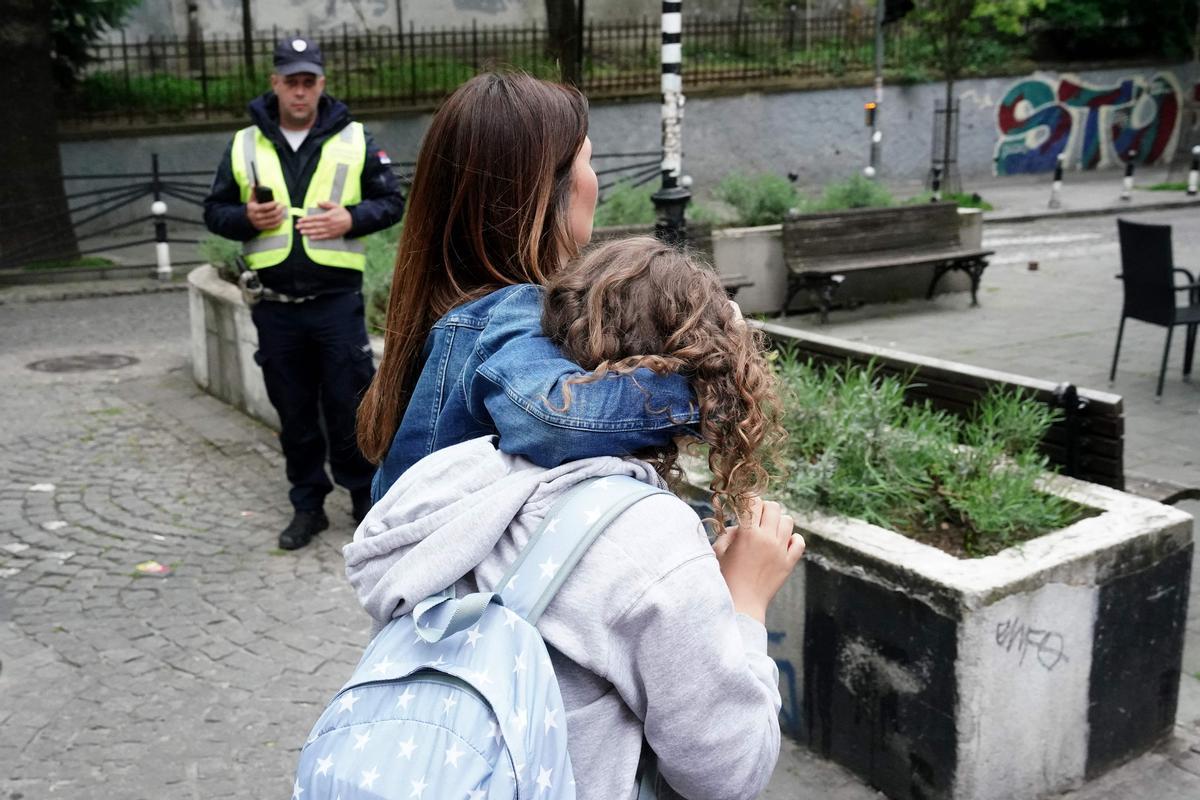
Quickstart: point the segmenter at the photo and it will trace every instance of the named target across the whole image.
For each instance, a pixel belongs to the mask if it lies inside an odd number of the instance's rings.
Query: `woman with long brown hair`
[[[560,402],[562,385],[584,373],[541,334],[541,286],[590,239],[598,183],[590,164],[586,101],[577,90],[512,72],[477,75],[454,92],[435,116],[420,148],[390,294],[383,361],[359,408],[358,443],[366,458],[380,464],[372,489],[376,501],[409,466],[436,449],[498,431],[502,449],[546,467],[595,454],[621,455],[664,444],[699,418],[686,380],[645,370],[578,388],[570,411],[556,412],[542,402],[545,397]]]
[[[691,507],[667,492],[646,497],[610,519],[535,623],[549,650],[565,714],[574,796],[584,800],[629,797],[648,766],[642,743],[654,753],[660,778],[656,796],[719,800],[757,797],[771,777],[780,749],[778,669],[767,653],[766,608],[803,554],[804,542],[778,504],[758,499],[767,478],[760,450],[781,435],[773,378],[759,339],[727,300],[716,275],[669,246],[647,237],[603,244],[549,278],[543,323],[547,336],[589,372],[570,379],[560,399],[540,403],[555,413],[568,413],[591,388],[643,371],[687,374],[696,393],[699,419],[695,434],[709,445],[716,506],[736,510],[740,521],[711,544]],[[592,457],[546,469],[504,452],[490,435],[438,450],[406,471],[369,513],[345,552],[348,576],[379,629],[430,595],[452,586],[455,598],[497,591],[539,527],[576,488],[596,478],[628,476],[660,488],[676,456],[673,442],[643,453],[644,458]],[[438,767],[442,751],[430,748],[427,764]],[[522,584],[537,577],[522,570]]]

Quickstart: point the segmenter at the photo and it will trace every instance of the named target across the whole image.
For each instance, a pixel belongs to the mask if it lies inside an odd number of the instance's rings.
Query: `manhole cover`
[[[26,366],[31,370],[57,373],[117,369],[138,363],[138,359],[130,356],[114,354],[87,354],[48,359],[32,362]]]

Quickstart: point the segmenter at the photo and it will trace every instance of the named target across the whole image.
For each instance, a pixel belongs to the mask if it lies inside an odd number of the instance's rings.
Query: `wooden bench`
[[[689,223],[687,227],[688,244],[687,249],[697,255],[707,264],[715,269],[715,262],[713,252],[713,229],[710,223]],[[595,244],[599,242],[639,235],[654,235],[654,225],[628,225],[594,228],[591,243]],[[745,274],[721,274],[722,285],[731,298],[735,297],[739,289],[755,285]]]
[[[1123,398],[1110,393],[1077,388],[1070,383],[1057,383],[858,343],[767,323],[753,323],[759,326],[777,346],[794,346],[799,356],[811,358],[815,363],[836,365],[873,363],[881,374],[910,378],[907,399],[912,402],[929,401],[934,407],[963,417],[994,387],[1022,391],[1037,400],[1061,410],[1064,416],[1044,436],[1041,450],[1062,474],[1123,490],[1127,489],[1123,458]],[[1166,500],[1171,493],[1156,485],[1152,499]],[[1137,486],[1151,483],[1138,478]],[[1128,488],[1136,489],[1132,477]]]
[[[789,271],[787,293],[779,314],[787,313],[796,294],[805,289],[816,294],[822,322],[826,320],[838,289],[848,274],[923,265],[931,266],[932,274],[926,297],[931,298],[941,277],[951,270],[961,270],[970,277],[972,305],[978,305],[977,292],[981,276],[993,251],[963,246],[957,205],[952,203],[928,203],[895,207],[809,214],[785,221],[782,229],[784,257]]]

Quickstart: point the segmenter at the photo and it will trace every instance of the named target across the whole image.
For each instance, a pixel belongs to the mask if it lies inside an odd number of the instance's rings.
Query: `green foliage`
[[[826,185],[820,199],[804,204],[803,210],[810,212],[843,210],[848,209],[886,207],[895,205],[895,199],[887,188],[880,183],[857,174],[845,181],[837,182]]]
[[[1045,7],[1039,18],[1053,38],[1059,52],[1069,58],[1144,55],[1171,61],[1191,56],[1197,16],[1197,0],[1140,0],[1134,3],[1127,0],[1046,0]]]
[[[882,376],[877,369],[850,366],[818,368],[786,351],[778,361],[788,435],[783,491],[786,502],[796,509],[814,509],[857,518],[925,540],[939,541],[953,535],[955,546],[968,556],[985,556],[1068,524],[1081,516],[1081,507],[1040,490],[1039,482],[1047,466],[1036,448],[1058,413],[1019,394],[993,391],[980,402],[971,418],[965,421],[928,406],[904,403],[908,380]]]
[[[64,259],[54,259],[30,262],[23,266],[24,271],[52,270],[57,269],[98,268],[112,267],[116,264],[110,259],[99,256],[83,256],[78,258]]]
[[[210,78],[207,83],[207,93],[198,81],[165,73],[126,76],[110,72],[98,72],[84,77],[78,82],[73,102],[81,111],[98,112],[114,109],[133,109],[152,118],[160,116],[180,117],[203,103],[213,108],[241,109],[258,92],[259,86],[251,86],[240,79],[232,78]]]
[[[635,187],[625,180],[613,186],[604,196],[603,201],[597,205],[593,224],[597,227],[647,224],[653,224],[655,220],[655,210],[651,197],[656,187],[652,184]]]
[[[1152,191],[1185,192],[1188,187],[1186,182],[1163,182],[1151,185],[1136,187],[1137,188]]]
[[[385,327],[387,310],[395,264],[398,241],[403,227],[401,223],[365,237],[366,253],[366,264],[363,277],[363,286],[368,330],[373,333],[382,333]]]
[[[594,227],[645,225],[652,225],[656,219],[652,196],[659,186],[654,182],[639,186],[634,186],[628,181],[621,181],[608,190],[596,208],[593,220]],[[693,199],[687,206],[686,216],[689,221],[711,223],[719,222],[717,215],[709,208]]]
[[[718,184],[714,191],[715,197],[736,209],[737,225],[756,226],[782,222],[791,210],[800,206],[800,198],[791,182],[781,176],[768,173],[752,177],[737,174],[729,175]]]
[[[129,11],[140,4],[143,0],[51,0],[51,18],[52,56],[56,80],[62,88],[70,88],[89,62],[88,49],[106,30],[119,27]]]
[[[242,247],[241,243],[218,236],[214,234],[209,234],[198,244],[198,251],[203,260],[212,265],[223,279],[236,283],[239,276],[239,270],[235,263],[237,257],[241,255]]]
[[[954,202],[961,207],[966,208],[976,208],[985,211],[990,211],[994,210],[994,206],[982,198],[979,194],[975,193],[970,194],[964,193],[947,193],[942,196],[945,201]]]
[[[994,210],[994,206],[977,193],[943,193],[942,202],[952,202],[963,208],[973,208],[988,211]],[[932,202],[933,197],[931,192],[927,191],[905,200],[905,204],[916,205]]]
[[[915,0],[916,6],[910,18],[921,29],[932,56],[931,60],[946,81],[952,81],[963,75],[971,65],[982,57],[1004,58],[1004,46],[1014,46],[1024,34],[1024,24],[1031,15],[1044,8],[1047,0]]]

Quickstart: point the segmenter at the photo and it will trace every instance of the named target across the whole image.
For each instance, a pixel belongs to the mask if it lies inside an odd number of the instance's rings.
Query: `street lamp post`
[[[869,164],[865,172],[866,176],[873,179],[878,174],[882,133],[879,122],[879,111],[883,98],[884,36],[885,8],[885,0],[876,0],[874,71],[874,102],[869,106],[870,110],[871,137],[869,159]]]
[[[680,243],[686,240],[685,209],[692,195],[681,176],[682,149],[681,128],[685,98],[682,92],[682,52],[681,48],[682,0],[663,0],[662,11],[661,87],[662,91],[662,141],[661,188],[651,196],[656,209],[655,235],[667,243]]]

